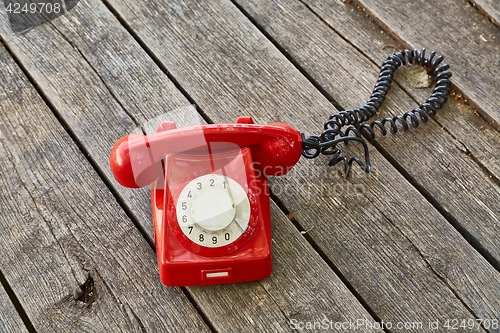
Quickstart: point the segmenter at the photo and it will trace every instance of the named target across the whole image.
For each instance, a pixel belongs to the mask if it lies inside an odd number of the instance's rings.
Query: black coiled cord
[[[451,90],[451,81],[449,80],[452,75],[447,64],[442,64],[443,56],[436,57],[436,52],[432,51],[428,58],[425,57],[425,48],[420,52],[415,49],[396,52],[387,58],[383,64],[376,84],[369,101],[359,108],[343,111],[332,115],[324,125],[324,130],[320,136],[310,136],[306,138],[302,133],[303,145],[302,155],[307,158],[315,158],[320,154],[333,155],[328,166],[333,166],[342,161],[345,169],[345,176],[349,174],[351,166],[355,162],[367,172],[371,169],[367,144],[363,138],[362,134],[371,139],[375,138],[375,126],[384,137],[387,133],[386,124],[389,124],[389,130],[393,133],[398,132],[398,122],[403,130],[407,130],[410,122],[413,127],[418,127],[420,119],[423,123],[429,119],[427,115],[434,115],[437,109],[440,109],[447,100]],[[429,98],[418,107],[402,115],[386,118],[381,121],[374,121],[369,124],[364,122],[370,118],[378,111],[388,92],[392,83],[394,72],[402,65],[408,64],[424,66],[434,79],[435,87]],[[342,152],[336,145],[341,142],[347,143],[350,141],[356,141],[363,144],[365,157],[365,164],[359,158],[354,157],[348,160],[345,156],[341,156]],[[345,126],[349,126],[345,130],[341,130]]]

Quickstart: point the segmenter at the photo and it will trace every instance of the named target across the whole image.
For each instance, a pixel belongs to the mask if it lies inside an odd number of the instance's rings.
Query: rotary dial
[[[247,230],[250,217],[250,203],[246,193],[242,186],[230,177],[218,174],[207,174],[196,178],[188,183],[179,196],[176,207],[177,220],[184,235],[197,244],[206,247],[215,248],[228,245],[235,241]]]

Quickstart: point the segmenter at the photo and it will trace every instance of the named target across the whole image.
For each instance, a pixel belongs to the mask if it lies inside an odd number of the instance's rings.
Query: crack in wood
[[[474,317],[475,319],[479,319],[479,317],[465,302],[459,295],[456,290],[452,287],[445,276],[437,271],[424,254],[406,234],[398,227],[396,223],[381,210],[375,205],[374,206],[385,219],[392,225],[394,229],[398,231],[408,242],[426,265],[433,273],[450,291],[460,302]]]

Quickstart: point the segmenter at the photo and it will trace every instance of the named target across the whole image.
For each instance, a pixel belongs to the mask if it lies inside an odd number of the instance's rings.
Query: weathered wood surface
[[[265,332],[312,331],[296,325],[299,323],[328,321],[344,323],[358,319],[373,323],[376,321],[355,302],[353,295],[348,293],[345,286],[317,253],[313,252],[311,246],[283,214],[276,205],[272,202],[273,254],[273,272],[269,278],[258,282],[239,284],[189,288],[194,295],[204,313],[210,318],[215,329],[222,332]],[[383,332],[374,328],[364,327],[365,332]]]
[[[404,49],[405,47],[374,23],[359,6],[349,3],[318,0],[319,1],[305,1],[307,6],[336,32],[345,39],[375,64],[379,66],[386,57],[396,49]],[[450,99],[434,118],[438,123],[445,127],[450,134],[462,143],[475,159],[498,179],[500,178],[500,148],[498,144],[499,132],[486,121],[462,98]],[[409,86],[406,79],[402,78],[403,70],[398,70],[396,74],[396,82],[415,100],[420,102],[428,97],[430,93],[430,89],[414,89]],[[445,63],[455,54],[444,54],[439,48],[434,49],[445,56]],[[317,81],[321,84],[327,77],[316,76]],[[434,45],[430,43],[421,46],[428,46],[432,49]],[[400,113],[407,110],[398,106]],[[451,68],[455,76],[455,67]],[[341,94],[333,97],[342,98]],[[317,76],[321,74],[317,71]]]
[[[318,133],[322,120],[337,110],[259,31],[231,2],[133,2],[112,0],[107,3],[142,45],[138,44],[99,1],[82,1],[73,11],[22,36],[3,36],[4,40],[100,175],[95,174],[53,116],[49,124],[29,116],[29,121],[12,127],[13,141],[0,137],[24,157],[27,148],[42,150],[42,156],[68,156],[71,161],[61,165],[69,170],[52,175],[44,168],[32,170],[33,159],[11,161],[2,167],[21,170],[20,183],[29,185],[33,174],[39,175],[47,188],[57,183],[57,194],[30,185],[19,195],[33,198],[41,210],[43,225],[56,225],[55,235],[45,240],[59,239],[61,250],[35,254],[39,257],[63,253],[70,257],[67,264],[48,269],[48,275],[59,273],[59,279],[47,277],[43,286],[25,281],[12,286],[37,328],[47,320],[51,323],[39,331],[54,330],[57,319],[60,331],[86,324],[95,328],[102,323],[106,309],[112,318],[117,304],[99,293],[107,301],[83,315],[78,323],[59,320],[75,313],[75,308],[40,318],[51,283],[65,279],[73,284],[60,283],[60,288],[77,288],[83,282],[69,276],[68,266],[83,276],[89,262],[105,271],[117,264],[118,274],[95,280],[98,292],[105,282],[123,295],[137,295],[133,300],[126,299],[131,309],[141,303],[143,312],[160,303],[175,308],[175,301],[168,299],[171,292],[189,311],[185,312],[162,308],[163,320],[180,320],[171,330],[193,330],[184,324],[205,326],[178,288],[159,287],[152,253],[98,177],[103,179],[151,244],[152,239],[148,191],[123,189],[113,180],[108,165],[109,151],[116,140],[146,121],[158,123],[158,115],[184,126],[204,121],[191,109],[165,113],[193,103],[213,122],[232,122],[237,115],[252,115],[260,123],[284,121],[307,133]],[[368,176],[356,169],[351,179],[343,179],[336,170],[326,168],[327,160],[301,161],[289,176],[271,180],[271,188],[305,236],[305,240],[283,213],[272,203],[273,220],[274,272],[269,279],[253,283],[184,289],[215,331],[290,331],[289,320],[339,320],[372,319],[363,305],[381,321],[423,321],[423,328],[403,331],[428,331],[427,320],[454,318],[499,318],[500,275],[378,151],[370,147],[374,169]],[[377,65],[389,52],[369,46],[385,36],[376,25],[353,17],[360,14],[352,4],[313,2],[331,11],[349,11],[342,20],[353,20],[352,25],[328,23],[331,18],[316,19],[301,3],[278,1],[279,8],[269,7],[268,1],[237,1],[253,18],[276,41],[324,92],[346,108],[364,102],[377,74],[377,69],[324,25],[325,21],[336,31],[348,30],[359,37],[346,39]],[[479,165],[498,178],[498,132],[474,114],[471,108],[453,100],[437,121],[441,124],[453,124],[450,114],[460,107],[460,125],[470,117],[478,119],[472,128],[442,130],[433,121],[413,132],[379,140],[380,148],[406,173],[414,172],[417,185],[436,190],[435,182],[446,176],[460,174],[459,184],[467,185],[472,172],[450,171],[447,164],[458,161],[474,171]],[[113,238],[107,224],[103,227],[102,216],[119,216],[140,249],[131,257],[96,254],[102,243],[114,247],[124,232]],[[410,155],[397,155],[396,143],[412,144],[413,140],[443,153],[438,157],[444,167],[439,179],[425,178],[424,168],[397,162],[421,157],[431,170],[436,164],[422,157],[433,151],[417,150]],[[483,203],[490,209],[499,188],[484,175],[473,178],[491,197],[484,196],[470,185],[458,194]],[[148,305],[150,293],[135,284],[123,286],[121,271],[130,269],[148,282],[166,293]],[[406,94],[395,88],[384,113],[399,113],[412,105],[412,98],[420,99],[420,92]],[[59,188],[59,181],[92,178],[82,186],[97,202],[91,210],[81,191],[71,196]],[[24,128],[35,128],[37,134],[55,132],[57,144],[43,136],[32,148],[29,142],[16,142]],[[25,79],[22,88],[28,87],[30,101],[38,101],[31,109],[8,94],[8,102],[24,110],[47,110]],[[468,213],[455,206],[462,223],[469,219],[482,219],[485,210],[480,208]],[[110,326],[117,329],[134,325],[125,321],[133,311],[123,310]],[[34,263],[14,261],[13,256],[6,272],[25,271]],[[494,223],[477,243],[494,248]],[[72,202],[74,211],[97,211],[88,220],[77,218],[66,202]],[[59,203],[55,212],[66,219],[51,221],[48,201]],[[162,330],[153,318],[142,328],[146,331]],[[479,128],[480,142],[456,134],[471,133]],[[333,272],[338,272],[363,304],[362,306]],[[473,158],[455,153],[464,142]],[[29,300],[27,293],[30,287],[40,291],[36,298]],[[326,50],[340,59],[319,59]],[[355,53],[360,58],[351,63],[344,61]],[[1,258],[0,269],[4,274],[6,259]],[[145,47],[157,62],[151,60],[141,46]],[[74,251],[75,238],[83,243]],[[450,191],[452,181],[443,186]],[[13,63],[10,68],[21,76]],[[76,161],[84,167],[75,170]],[[177,88],[164,73],[175,80]],[[299,29],[287,32],[278,29]],[[341,71],[331,61],[345,69]]]
[[[500,130],[500,111],[498,107],[498,101],[500,97],[500,45],[500,30],[489,21],[467,2],[449,0],[445,1],[430,2],[423,0],[414,1],[410,0],[400,1],[397,6],[386,6],[382,2],[369,0],[358,0],[365,10],[388,31],[407,45],[414,47],[428,46],[439,50],[445,54],[454,55],[448,59],[450,64],[454,69],[453,82],[467,97],[476,106],[478,111],[489,121],[493,121],[496,128]]]
[[[409,175],[414,183],[422,187],[424,192],[428,193],[437,206],[458,226],[465,236],[474,237],[476,245],[480,244],[481,250],[486,249],[498,267],[500,235],[499,222],[500,216],[499,212],[500,193],[496,184],[483,174],[483,166],[467,154],[466,148],[461,141],[462,137],[456,139],[437,123],[430,121],[416,130],[387,138],[377,139],[378,143]],[[362,55],[299,2],[292,4],[288,1],[240,1],[239,3],[270,36],[287,51],[290,56],[331,96],[344,108],[353,107],[367,99],[376,80],[378,70]],[[395,86],[386,102],[387,106],[376,118],[402,113],[413,108],[399,87]],[[465,128],[466,118],[454,112],[452,108],[461,105],[452,98],[441,118],[459,119],[464,130],[480,132],[480,127]],[[490,141],[490,151],[499,151],[500,134],[490,127],[494,140]],[[365,73],[369,68],[373,68],[373,73]],[[431,93],[427,91],[427,96],[418,96],[423,100]],[[349,92],[342,94],[337,87]],[[479,140],[475,139],[485,145],[488,141]],[[496,289],[497,294],[500,290],[500,284]],[[339,57],[342,53],[349,57]],[[369,36],[369,31],[363,30]],[[493,158],[498,162],[498,156]],[[406,87],[407,91],[413,88]]]
[[[495,0],[472,0],[471,3],[475,6],[476,6],[480,13],[486,16],[487,18],[491,19],[494,24],[496,24],[500,29],[500,2]]]
[[[129,219],[109,190],[3,47],[0,47],[0,95],[5,96],[0,101],[0,180],[0,205],[2,209],[0,220],[0,270],[21,304],[37,332],[71,332],[88,330],[105,332],[176,331],[208,331],[204,321],[180,288],[165,288],[158,279],[154,252]]]
[[[196,123],[196,114],[183,109],[184,114],[162,114],[190,103],[175,88],[164,74],[120,25],[109,11],[99,2],[82,1],[72,12],[48,25],[38,27],[26,35],[8,41],[9,46],[77,139],[108,182],[115,184],[108,166],[109,150],[118,138],[127,134],[137,125],[147,120],[158,121],[157,116],[176,120],[181,127]],[[371,318],[335,274],[304,240],[288,219],[274,207],[273,221],[281,226],[281,235],[274,238],[275,256],[275,276],[265,282],[205,288],[188,288],[187,290],[210,321],[212,326],[219,331],[256,331],[287,331],[291,319],[312,319],[325,317],[338,320],[357,318]],[[128,190],[114,184],[116,191],[130,209],[130,213],[146,231],[151,242],[150,200],[147,191]],[[239,310],[231,300],[241,300],[244,311]],[[60,59],[49,67],[40,65],[49,63],[58,54]],[[291,246],[300,249],[293,252],[289,250]],[[79,91],[87,91],[80,96]],[[297,240],[290,244],[290,239]],[[150,124],[149,128],[157,128]]]
[[[372,212],[373,216],[359,212],[360,208],[352,197],[337,199],[349,207],[343,212],[330,210],[331,200],[322,198],[323,194],[333,195],[325,188],[303,189],[312,180],[321,184],[321,164],[317,163],[314,168],[310,168],[311,162],[300,162],[292,179],[274,183],[290,189],[279,197],[296,216],[301,215],[300,223],[313,228],[310,232],[314,241],[319,242],[332,261],[348,279],[376,313],[385,320],[429,316],[429,311],[435,314],[468,313],[461,302],[468,297],[468,292],[485,285],[492,294],[498,295],[498,273],[466,243],[460,235],[413,189],[400,176],[391,174],[392,167],[373,151],[378,169],[391,175],[390,182],[385,175],[357,178],[352,182],[362,184],[376,205],[366,200],[366,206],[363,210]],[[109,2],[122,20],[129,22],[133,30],[209,117],[216,122],[230,121],[238,114],[251,114],[261,122],[279,120],[294,124],[302,130],[316,131],[317,122],[335,109],[288,63],[230,3],[212,4],[170,4],[168,9],[159,5],[155,9],[163,15],[156,16],[156,24],[154,28],[145,23],[153,18],[147,13],[148,2],[133,4],[113,0]],[[406,256],[407,264],[390,262],[389,253],[365,245],[373,243],[373,221],[382,224],[388,233],[380,235],[378,246],[392,248],[387,252],[400,253],[402,247],[411,253]],[[467,269],[475,282],[467,286],[458,278],[454,280],[457,286],[464,289],[458,299],[448,286],[442,285],[441,278],[447,281],[454,275],[447,271]],[[453,258],[453,267],[437,273],[429,269],[426,256],[432,252],[433,268],[449,264],[449,253],[442,251],[439,244],[455,244],[463,253]],[[497,307],[492,301],[476,292],[474,311],[493,318]],[[390,299],[394,293],[377,284],[378,290],[373,289],[373,280],[400,281],[390,287],[397,289],[399,295],[405,295],[407,307],[399,300]],[[353,261],[340,262],[352,254],[365,265],[364,269],[352,270]],[[494,278],[488,282],[472,267],[477,264],[489,271]],[[424,285],[436,287],[428,289],[413,286],[413,268]],[[423,242],[426,251],[423,259],[407,237],[418,243]],[[398,271],[406,271],[412,282],[403,280]],[[392,222],[408,224],[401,232]],[[361,230],[348,225],[359,219]],[[395,182],[394,187],[382,187],[379,183]],[[406,207],[404,198],[417,207]],[[345,234],[339,233],[340,225],[346,228]],[[421,239],[422,235],[413,231],[420,230],[427,239]],[[398,208],[394,211],[389,211],[392,204]],[[385,268],[370,271],[367,267]],[[412,273],[408,273],[407,267],[412,267]],[[445,252],[446,258],[437,253]],[[310,195],[306,201],[304,192]],[[417,300],[415,294],[423,296]],[[416,214],[421,216],[409,219]]]
[[[0,333],[27,333],[28,331],[19,314],[15,307],[4,288],[0,284]]]

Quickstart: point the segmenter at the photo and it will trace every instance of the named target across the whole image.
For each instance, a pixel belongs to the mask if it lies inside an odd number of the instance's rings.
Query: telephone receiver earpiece
[[[157,133],[149,135],[131,134],[119,140],[112,149],[110,156],[110,166],[116,180],[123,186],[131,188],[137,188],[149,185],[159,178],[163,170],[161,162],[167,154],[205,154],[209,155],[222,150],[237,149],[241,147],[250,147],[252,154],[255,168],[259,170],[266,176],[284,175],[296,164],[302,153],[302,140],[301,133],[289,125],[282,123],[274,123],[267,125],[256,125],[251,117],[238,117],[235,124],[213,124],[182,128],[176,128],[174,123],[168,122],[160,124]]]

